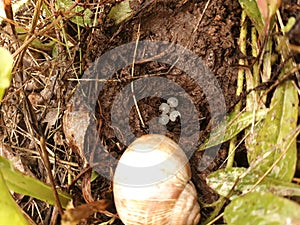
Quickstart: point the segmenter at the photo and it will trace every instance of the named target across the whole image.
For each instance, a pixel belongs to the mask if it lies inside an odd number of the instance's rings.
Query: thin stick
[[[62,216],[64,212],[63,211],[62,207],[55,184],[53,175],[51,169],[48,152],[47,151],[44,136],[40,129],[31,104],[24,92],[23,93],[23,108],[25,123],[28,131],[34,140],[34,138],[37,135],[39,139],[40,150],[40,154],[43,162],[46,168],[47,173],[49,177],[51,186],[58,209],[61,215]]]
[[[138,44],[140,37],[140,25],[139,23],[137,35],[137,39],[135,44],[135,48],[134,51],[132,64],[131,71],[131,76],[133,79],[134,75],[134,67],[135,63],[136,55]],[[140,120],[142,124],[142,127],[145,128],[145,124],[142,117],[141,113],[138,106],[136,98],[134,92],[134,86],[132,81],[131,84],[131,90],[134,103]]]
[[[3,2],[4,6],[4,10],[7,18],[8,19],[12,21],[13,21],[10,25],[12,30],[13,36],[14,34],[15,38],[17,38],[17,34],[14,22],[14,19],[12,5],[12,1],[10,0],[4,0]]]
[[[57,206],[59,212],[61,216],[64,214],[57,190],[55,184],[54,178],[50,167],[50,162],[48,153],[46,148],[45,139],[43,135],[40,135],[40,140],[41,156],[46,168],[48,176],[49,176],[51,186],[54,196]]]
[[[239,41],[240,51],[245,54],[246,54],[246,42],[247,30],[246,13],[247,12],[243,11],[241,17],[241,25]],[[233,166],[235,154],[236,145],[237,137],[235,136],[230,140],[228,154],[228,158],[226,166],[226,168],[230,168]],[[236,94],[238,96],[242,95],[244,82],[245,71],[244,69],[240,68],[238,72],[238,76]],[[240,102],[234,107],[234,112],[238,112],[237,113],[241,111],[241,102]],[[240,59],[238,64],[245,65],[246,63],[245,59]]]

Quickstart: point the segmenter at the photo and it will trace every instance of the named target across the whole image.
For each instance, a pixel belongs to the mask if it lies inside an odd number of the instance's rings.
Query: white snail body
[[[123,154],[115,171],[113,188],[115,204],[119,217],[125,225],[197,225],[200,219],[200,208],[197,199],[197,192],[191,180],[191,172],[187,157],[178,145],[170,139],[162,135],[149,134],[141,137],[134,141]]]

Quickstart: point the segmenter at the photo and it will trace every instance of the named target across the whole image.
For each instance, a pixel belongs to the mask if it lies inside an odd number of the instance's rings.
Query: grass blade
[[[235,167],[233,168],[223,169],[216,171],[212,173],[208,176],[207,181],[208,185],[212,188],[219,194],[225,197],[229,197],[229,194],[235,185],[234,191],[230,197],[231,200],[237,197],[241,194],[245,194],[249,192],[261,177],[256,173],[248,172],[246,168],[239,168]],[[259,192],[270,192],[277,195],[284,196],[300,196],[300,185],[276,179],[270,177],[266,177],[252,190]]]
[[[0,87],[0,104],[5,92],[5,89],[9,87],[11,79],[11,73],[13,65],[13,58],[9,51],[2,47],[0,47]]]
[[[3,207],[0,207],[0,225],[5,225],[9,224],[14,225],[27,225],[29,224],[26,220],[18,206],[10,194],[10,193],[7,187],[1,171],[1,168],[0,171],[0,205]]]
[[[216,127],[216,128],[212,133],[208,139],[202,144],[198,150],[200,151],[217,145],[227,141],[231,139],[250,125],[253,121],[253,113],[251,112],[243,112],[239,113],[231,113],[226,116],[225,126],[224,123],[223,123]],[[267,113],[267,109],[258,110],[255,116],[256,121],[262,120],[266,115]],[[223,135],[224,125],[226,130],[225,135]]]
[[[262,173],[266,172],[285,150],[282,144],[290,142],[292,137],[288,135],[294,131],[297,125],[298,109],[298,95],[292,81],[288,81],[278,86],[271,101],[270,110],[267,115],[265,120],[261,122],[260,126],[255,127],[253,135],[247,140],[248,158],[250,165],[253,164],[265,154],[270,154],[256,166],[256,171]],[[271,176],[280,180],[291,181],[294,175],[297,157],[296,139],[289,146],[287,152],[271,172]],[[276,150],[270,152],[271,148]]]
[[[18,193],[30,196],[39,199],[48,203],[52,205],[56,204],[54,196],[52,190],[50,186],[32,177],[25,175],[20,172],[15,170],[12,165],[6,158],[0,157],[0,170],[2,171],[4,179],[9,189]],[[66,209],[67,203],[71,200],[71,196],[63,192],[59,192],[59,196],[62,206]]]

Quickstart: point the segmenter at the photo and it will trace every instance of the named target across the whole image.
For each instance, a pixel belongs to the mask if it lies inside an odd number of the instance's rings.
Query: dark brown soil
[[[152,55],[153,60],[138,61],[135,65],[133,74],[131,73],[132,65],[124,66],[105,81],[90,81],[82,80],[79,85],[73,80],[79,77],[71,70],[78,65],[78,52],[71,61],[64,61],[62,55],[51,61],[44,60],[37,66],[25,58],[23,68],[25,90],[33,107],[33,111],[47,140],[47,146],[56,155],[53,168],[57,185],[71,192],[74,197],[74,204],[100,199],[113,200],[111,181],[117,160],[135,137],[150,133],[162,133],[178,142],[184,133],[189,137],[179,143],[190,157],[193,175],[192,179],[197,189],[201,205],[214,202],[218,197],[205,183],[205,179],[209,173],[221,167],[227,155],[227,144],[222,145],[212,163],[210,158],[204,157],[202,152],[189,151],[187,146],[192,146],[194,150],[208,135],[212,127],[212,112],[208,94],[212,97],[216,103],[222,104],[222,96],[215,96],[215,87],[208,79],[200,84],[186,73],[178,65],[159,62],[160,55]],[[237,0],[211,0],[207,6],[207,1],[193,0],[189,1],[173,0],[147,0],[137,1],[132,5],[134,12],[131,18],[117,26],[106,16],[116,1],[104,1],[101,17],[97,26],[83,33],[80,45],[83,55],[84,74],[79,74],[80,78],[102,78],[100,73],[110,73],[113,66],[119,65],[121,50],[115,57],[95,66],[95,60],[104,54],[124,44],[145,40],[166,42],[180,45],[189,50],[204,62],[204,67],[199,70],[199,76],[208,73],[212,74],[220,87],[225,102],[225,111],[230,111],[237,100],[235,93],[239,58],[242,57],[238,48],[241,9]],[[11,87],[3,101],[0,132],[1,140],[10,151],[19,156],[30,172],[40,180],[47,181],[46,172],[36,150],[38,146],[32,138],[25,134],[30,133],[24,121],[27,114],[22,105],[23,99],[19,97],[20,81],[15,78]],[[54,216],[57,211],[40,201],[20,197],[18,202],[34,219],[39,224],[50,224],[50,221],[60,221]],[[163,96],[153,94],[139,99],[137,105],[143,119],[141,120],[133,103],[132,89],[124,90],[132,82],[145,78],[165,78],[181,87],[181,93],[157,79],[150,85],[146,85],[141,89],[135,89],[135,95],[140,96],[144,93],[152,93],[153,86],[157,92],[168,89],[168,93]],[[167,97],[176,97],[179,101],[180,114],[188,118],[183,127],[182,122],[184,117],[180,117],[164,126],[158,123],[157,119],[161,114],[158,107],[167,101]],[[100,213],[95,217],[91,217],[81,224],[93,224],[108,221],[109,217]],[[87,168],[87,164],[102,173],[94,181],[90,183],[90,172],[79,174]],[[295,16],[297,12],[293,3],[284,4],[283,9]],[[70,174],[79,179],[68,187],[65,174]],[[210,215],[212,209],[202,207],[202,222]],[[41,216],[35,211],[27,205],[36,205]],[[115,214],[113,203],[107,210]],[[200,127],[196,132],[185,128],[196,127]],[[192,67],[193,60],[186,59],[186,63]],[[188,98],[195,108],[191,111]],[[204,171],[199,166],[208,164]],[[76,33],[71,25],[68,31]],[[122,224],[118,219],[112,224]],[[95,101],[90,104],[93,95]],[[246,157],[242,151],[241,158]],[[90,134],[89,130],[97,131]],[[118,98],[122,92],[122,99]],[[173,55],[174,59],[179,55]]]
[[[205,11],[205,2],[192,1],[182,4],[173,1],[167,2],[151,2],[147,7],[137,6],[140,10],[132,19],[118,27],[106,27],[102,30],[98,30],[88,38],[87,61],[88,65],[105,52],[123,44],[138,40],[165,41],[175,43],[183,46],[190,50],[203,60],[208,68],[212,71],[222,90],[227,108],[230,108],[236,99],[235,95],[239,52],[237,42],[239,31],[241,10],[238,2],[213,0]],[[143,126],[137,112],[133,106],[129,112],[128,122],[124,120],[124,112],[132,97],[130,91],[126,94],[118,108],[112,108],[118,96],[123,88],[132,81],[130,65],[111,77],[112,81],[103,84],[98,100],[96,115],[98,119],[98,129],[100,136],[100,140],[106,151],[119,158],[126,147],[132,140],[126,138],[126,132],[122,131],[129,121],[130,130],[136,137],[149,133],[160,133],[165,134],[177,142],[183,132],[180,119],[167,123],[166,128],[157,123],[153,124],[153,119],[158,118],[161,113],[158,109],[161,103],[166,102],[168,99],[154,96],[138,100],[138,107],[146,126]],[[200,128],[199,132],[190,134],[192,141],[186,141],[181,147],[200,144],[210,131],[210,121],[211,117],[208,101],[201,87],[185,73],[178,68],[165,64],[151,61],[137,64],[134,71],[134,77],[143,78],[150,74],[166,78],[180,85],[188,95],[197,109],[197,117]],[[196,185],[202,203],[211,203],[218,198],[206,185],[205,180],[206,176],[221,165],[226,156],[226,145],[219,152],[213,163],[204,172],[199,169],[200,162],[204,160],[201,152],[197,152],[191,159],[193,174],[193,180]],[[99,166],[99,160],[105,158],[106,152],[88,151],[91,165],[107,168],[107,164],[103,163]],[[88,136],[86,142],[85,149],[93,149],[95,142],[94,137]],[[154,86],[159,90],[167,89],[165,84],[157,82]],[[188,115],[192,109],[186,107],[182,107],[181,115]],[[181,94],[170,90],[170,95],[180,99]],[[146,86],[142,91],[149,93],[151,88]],[[112,115],[119,126],[112,125]],[[94,73],[97,67],[90,70]],[[219,100],[218,96],[215,96],[215,101]],[[111,164],[113,170],[116,164]],[[202,13],[204,17],[200,20]],[[207,213],[205,208],[203,214]]]

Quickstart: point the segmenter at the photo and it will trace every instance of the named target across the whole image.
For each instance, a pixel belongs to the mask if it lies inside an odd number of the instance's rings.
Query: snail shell
[[[115,172],[114,179],[113,188],[115,204],[119,217],[125,225],[148,225],[152,224],[161,225],[197,225],[200,219],[200,207],[197,201],[197,192],[191,180],[191,172],[187,157],[180,147],[172,140],[162,135],[150,134],[136,139],[128,148],[121,157]]]

